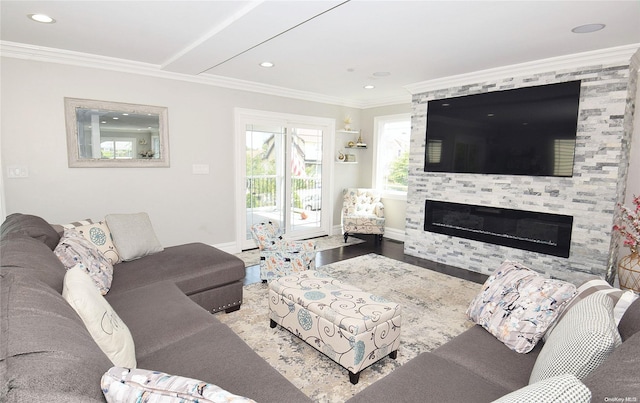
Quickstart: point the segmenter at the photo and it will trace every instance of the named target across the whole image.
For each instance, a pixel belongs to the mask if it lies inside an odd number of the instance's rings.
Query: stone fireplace
[[[413,93],[412,110],[412,128],[406,220],[405,249],[406,254],[489,275],[506,259],[518,261],[551,277],[579,282],[589,275],[605,276],[616,258],[617,244],[612,238],[612,225],[617,203],[624,199],[637,79],[639,53],[630,61],[630,51],[623,62],[620,56],[608,63],[581,60],[582,66],[568,68],[566,63],[549,64],[539,72],[524,75],[520,69],[515,77],[504,77],[508,72],[477,75],[478,79],[468,76],[458,80],[448,79],[445,84],[431,83],[417,84],[408,89]],[[424,171],[426,111],[429,100],[566,81],[582,80],[573,177],[539,177],[481,174],[434,173]],[[427,200],[438,203],[444,202],[474,210],[474,214],[460,213],[429,223],[424,219],[434,220],[434,211],[429,212]],[[492,220],[499,210],[505,214],[516,210],[530,216],[503,223],[503,227],[516,228],[513,233],[499,234]],[[529,220],[529,229],[522,220],[518,231],[518,220],[545,217],[565,217],[551,231],[560,237],[539,234],[550,223]],[[526,247],[526,244],[556,244],[553,254],[549,248]],[[481,220],[492,229],[479,228]],[[460,230],[471,236],[460,237]]]

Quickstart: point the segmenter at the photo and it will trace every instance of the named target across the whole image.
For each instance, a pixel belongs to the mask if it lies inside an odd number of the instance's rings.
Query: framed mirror
[[[166,107],[142,105],[72,98],[64,98],[69,167],[169,167],[168,115]]]

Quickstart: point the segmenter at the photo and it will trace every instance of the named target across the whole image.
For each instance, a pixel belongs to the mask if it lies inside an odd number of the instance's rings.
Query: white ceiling
[[[410,97],[405,86],[450,76],[567,55],[623,46],[640,45],[640,4],[639,0],[615,1],[377,1],[370,0],[326,1],[2,1],[0,5],[0,35],[3,45],[50,48],[108,57],[141,63],[148,67],[169,73],[179,73],[206,78],[221,78],[251,85],[273,86],[367,105],[408,101]],[[571,28],[590,23],[606,24],[605,30],[586,34],[573,34]],[[40,24],[27,19],[27,14],[44,13],[56,19],[56,24]],[[268,69],[258,66],[261,61],[275,62],[275,67]],[[391,73],[383,78],[373,74],[379,72]],[[376,89],[363,89],[366,84],[374,84]]]

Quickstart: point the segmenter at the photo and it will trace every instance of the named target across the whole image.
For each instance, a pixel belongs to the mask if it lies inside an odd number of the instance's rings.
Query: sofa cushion
[[[107,355],[114,365],[132,368],[136,366],[135,348],[133,339],[128,328],[96,288],[93,281],[84,269],[77,266],[68,270],[65,276],[62,296],[79,315],[89,332],[102,351]]]
[[[623,402],[640,401],[640,377],[638,373],[638,357],[640,357],[640,333],[635,333],[626,340],[622,345],[615,349],[608,359],[599,366],[581,381],[592,391],[592,402]]]
[[[11,267],[24,272],[43,282],[51,287],[60,294],[63,288],[63,281],[66,269],[49,247],[39,240],[32,238],[20,233],[12,233],[3,237],[0,241],[0,264],[4,267]]]
[[[100,252],[112,265],[120,262],[121,260],[119,253],[114,244],[111,232],[105,221],[100,221],[93,223],[89,223],[80,226],[76,226],[75,229],[97,248]]]
[[[494,403],[518,403],[525,402],[548,403],[562,402],[581,403],[589,403],[591,400],[591,393],[585,385],[572,374],[565,374],[542,380],[533,384],[510,393],[495,401]]]
[[[554,321],[567,301],[571,299],[575,293],[576,287],[572,284],[559,280],[547,279],[520,263],[505,261],[498,270],[487,279],[480,292],[469,305],[467,312],[471,320],[482,326],[511,349],[520,353],[528,353],[542,337],[550,324]]]
[[[145,213],[138,213],[134,214],[109,214],[104,218],[111,232],[115,246],[120,256],[121,260],[126,261],[133,260],[162,251],[163,248],[156,236],[150,221],[149,216]]]
[[[625,313],[622,317],[618,326],[619,331],[622,339],[624,341],[640,331],[640,299],[636,299],[628,308]]]
[[[56,247],[60,239],[59,235],[54,228],[43,219],[37,216],[18,213],[10,214],[0,227],[0,238],[10,233],[23,233],[30,237],[38,240],[44,243],[52,250]]]
[[[161,252],[150,255],[144,258],[118,264],[114,266],[114,277],[110,293],[121,292],[155,282],[167,280],[173,281],[187,296],[206,290],[242,280],[245,275],[244,262],[235,256],[203,243],[192,243],[183,245],[168,247]]]
[[[101,387],[108,403],[125,402],[138,403],[142,395],[149,401],[161,401],[165,403],[184,403],[193,402],[202,403],[255,402],[250,399],[230,393],[215,385],[191,378],[167,374],[162,372],[140,369],[133,369],[117,367],[113,367],[106,372],[101,380]]]
[[[528,384],[532,368],[542,347],[542,342],[535,346],[533,350],[526,354],[519,354],[514,352],[480,326],[472,327],[436,349],[432,353],[465,368],[490,382],[500,386],[509,392],[520,388]]]
[[[213,320],[208,327],[201,331],[185,337],[179,341],[138,359],[138,367],[149,368],[171,374],[176,374],[214,384],[232,393],[244,396],[259,402],[310,402],[311,400],[253,350],[231,329],[217,320]],[[268,320],[265,320],[263,328],[258,328],[254,331],[269,332]]]
[[[87,272],[103,296],[108,292],[111,286],[113,275],[113,266],[96,247],[75,229],[66,229],[57,247],[55,248],[54,253],[60,260],[67,269],[78,266]]]
[[[0,310],[2,335],[0,345],[5,357],[7,382],[11,387],[7,392],[6,401],[0,390],[0,401],[19,402],[103,402],[104,398],[100,389],[100,377],[113,365],[95,343],[78,316],[57,291],[26,273],[10,269],[2,268],[0,272]]]
[[[401,402],[489,402],[509,393],[512,389],[507,389],[482,377],[477,373],[440,357],[427,352],[423,353],[412,359],[386,376],[363,390],[347,401],[347,403]]]
[[[171,281],[160,281],[117,294],[108,294],[106,298],[112,307],[128,327],[135,342],[136,357],[143,357],[169,345],[176,343],[188,336],[210,327],[212,323],[220,323],[216,318],[207,311],[196,304],[188,297]],[[172,326],[167,326],[168,322]]]
[[[571,308],[560,322],[543,347],[537,359],[531,374],[530,384],[555,376],[569,373],[575,375],[578,379],[582,379],[601,364],[621,342],[613,315],[613,302],[608,295],[600,293],[594,293]]]

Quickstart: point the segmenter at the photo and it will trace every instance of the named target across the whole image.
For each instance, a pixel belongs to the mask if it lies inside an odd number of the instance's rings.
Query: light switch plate
[[[209,165],[207,164],[193,164],[192,167],[192,173],[198,175],[205,175],[209,174]]]
[[[29,171],[27,166],[16,165],[12,165],[7,167],[7,178],[25,178],[29,177]]]

